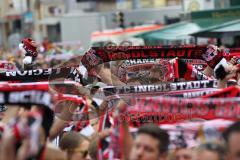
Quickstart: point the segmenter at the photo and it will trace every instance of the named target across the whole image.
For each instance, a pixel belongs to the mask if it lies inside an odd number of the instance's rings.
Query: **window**
[[[76,0],[77,3],[90,1],[92,0]]]

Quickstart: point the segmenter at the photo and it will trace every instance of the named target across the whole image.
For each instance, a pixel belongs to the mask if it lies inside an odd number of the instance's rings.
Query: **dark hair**
[[[179,70],[179,75],[180,77],[184,77],[185,72],[186,74],[187,68],[187,63],[182,60],[183,59],[178,59],[177,64],[178,62],[178,67],[182,69]]]
[[[240,133],[240,121],[236,122],[231,125],[226,129],[225,130],[223,133],[223,137],[226,143],[228,143],[229,138],[231,134],[235,132]]]
[[[219,160],[223,160],[225,159],[226,151],[225,147],[223,145],[216,143],[206,143],[201,145],[200,145],[198,149],[199,150],[203,150],[210,151],[216,153],[217,153],[217,154],[219,158]]]
[[[222,66],[224,65],[220,65],[215,71],[215,75],[216,79],[218,79],[223,80],[226,76],[228,73],[229,72],[226,72],[224,67]]]
[[[168,151],[168,146],[170,142],[169,141],[169,135],[165,130],[161,129],[156,125],[152,124],[146,124],[139,128],[139,129],[137,133],[138,135],[141,134],[146,134],[151,136],[159,141],[159,150],[160,154],[164,153]]]
[[[43,127],[46,138],[49,136],[51,128],[53,124],[54,120],[54,113],[53,111],[49,109],[45,109],[44,112],[42,123],[42,127]]]
[[[85,136],[82,135],[77,132],[73,131],[69,131],[71,132],[66,132],[62,137],[60,140],[59,147],[63,150],[71,150],[76,148],[86,139]]]

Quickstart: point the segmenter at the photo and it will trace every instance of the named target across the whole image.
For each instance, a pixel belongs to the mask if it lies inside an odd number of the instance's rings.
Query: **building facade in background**
[[[34,12],[35,18],[35,33],[34,35],[38,42],[39,41],[40,41],[47,37],[49,40],[50,41],[55,42],[60,41],[60,36],[61,32],[58,17],[60,17],[67,12],[66,11],[65,0],[35,0],[35,14]]]
[[[24,37],[32,35],[34,21],[33,20],[33,13],[31,9],[30,2],[30,0],[4,0],[0,1],[0,29],[1,27],[0,36],[0,46],[3,46],[4,48],[8,47],[12,48],[17,46],[21,37]]]
[[[240,0],[0,0],[0,46],[5,46],[9,45],[8,43],[9,36],[15,35],[11,37],[17,37],[16,34],[18,34],[22,37],[32,36],[37,42],[41,42],[45,37],[54,42],[68,40],[69,38],[64,39],[63,33],[64,35],[70,30],[71,26],[67,26],[64,24],[66,17],[75,21],[72,25],[82,25],[89,22],[84,20],[87,19],[83,16],[92,14],[97,18],[92,18],[98,26],[91,28],[97,30],[112,29],[119,26],[113,21],[113,16],[116,11],[121,11],[124,13],[126,26],[138,25],[146,23],[161,23],[170,24],[179,21],[180,14],[187,12],[198,11],[202,10],[226,8],[240,5]],[[92,21],[85,25],[93,25]],[[80,32],[84,32],[84,30],[81,26]],[[15,44],[9,44],[12,46]],[[62,22],[63,18],[64,22]]]
[[[181,5],[182,1],[183,0],[90,0],[92,1],[86,0],[68,0],[67,11],[69,12],[73,12],[77,10],[89,11],[100,12],[104,12],[113,11],[117,9],[124,10],[134,9],[149,8],[155,8],[168,6],[172,6]]]

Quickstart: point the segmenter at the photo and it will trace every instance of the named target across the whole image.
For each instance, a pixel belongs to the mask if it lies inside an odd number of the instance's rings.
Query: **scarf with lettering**
[[[49,108],[51,105],[51,96],[49,92],[48,93],[48,88],[44,85],[39,85],[36,87],[31,86],[33,85],[25,85],[20,83],[16,84],[6,83],[1,83],[0,86],[0,105],[8,104],[11,105],[28,105],[30,104],[43,106]]]
[[[232,98],[193,98],[189,99],[185,98],[161,97],[146,97],[148,98],[137,99],[134,104],[129,105],[127,108],[127,112],[125,113],[129,118],[130,124],[135,124],[132,122],[138,122],[138,126],[145,123],[156,123],[160,124],[169,123],[174,123],[195,118],[199,118],[203,119],[208,120],[219,118],[233,120],[238,120],[240,113],[240,100],[238,97]]]
[[[144,95],[142,96],[151,95],[165,95],[178,94],[190,92],[195,91],[204,91],[204,90],[217,88],[217,81],[213,80],[203,80],[199,81],[195,81],[177,82],[166,83],[147,85],[135,85],[115,86],[109,86],[101,88],[99,89],[103,92],[107,99],[110,99],[115,97],[130,96],[137,96]]]
[[[144,59],[155,58],[153,59],[162,58],[175,58],[175,57],[191,59],[202,59],[202,54],[204,54],[206,50],[206,46],[130,46],[126,47],[122,46],[118,46],[116,47],[112,47],[112,50],[108,50],[107,51],[105,47],[93,47],[87,51],[83,57],[82,58],[81,63],[89,70],[93,68],[97,65],[107,62],[120,60],[135,59]]]
[[[57,68],[39,69],[32,70],[16,71],[9,71],[2,73],[0,73],[0,81],[16,81],[25,82],[44,81],[52,81],[56,79],[63,78],[67,79],[71,79],[77,82],[82,83],[82,75],[73,67],[65,67],[63,68]]]
[[[51,98],[50,94],[46,91],[38,90],[24,90],[20,91],[20,90],[13,91],[9,91],[3,90],[0,88],[0,105],[21,105],[25,106],[26,105],[38,105],[47,108],[51,107]]]

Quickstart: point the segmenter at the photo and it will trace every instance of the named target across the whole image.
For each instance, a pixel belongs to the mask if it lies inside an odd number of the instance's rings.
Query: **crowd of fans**
[[[129,103],[137,103],[131,101],[135,97],[122,97],[112,104],[114,109],[109,109],[109,100],[97,98],[90,95],[95,95],[99,88],[103,86],[116,86],[152,84],[158,84],[167,81],[165,71],[163,71],[163,63],[150,67],[149,74],[139,74],[140,78],[135,77],[126,81],[122,81],[114,71],[123,61],[115,62],[111,62],[111,69],[109,64],[96,66],[93,74],[88,68],[79,66],[82,56],[72,53],[69,48],[66,49],[44,45],[43,53],[37,52],[35,42],[29,39],[22,42],[21,49],[14,52],[1,54],[1,59],[14,66],[11,71],[15,70],[22,71],[27,70],[66,67],[77,67],[82,80],[87,71],[90,80],[78,86],[78,88],[73,87],[67,94],[69,94],[76,90],[83,99],[84,103],[79,103],[71,100],[54,102],[51,110],[46,110],[43,106],[36,105],[7,104],[1,107],[0,136],[0,159],[5,160],[35,160],[39,159],[54,160],[81,160],[114,159],[137,160],[234,160],[240,159],[240,123],[235,119],[219,130],[220,138],[216,138],[210,141],[206,140],[191,145],[187,144],[187,139],[180,136],[178,145],[173,146],[173,142],[177,136],[172,136],[169,130],[161,127],[161,124],[151,123],[147,123],[137,126],[126,120],[119,117],[126,112]],[[237,86],[239,78],[239,66],[237,57],[233,57],[228,61],[222,62],[222,58],[216,58],[224,51],[210,44],[206,50],[205,60],[208,64],[202,73],[210,79],[217,79],[219,90],[226,88],[229,80],[235,81],[231,85]],[[185,121],[182,123],[194,122],[202,122],[205,120],[192,118]],[[48,91],[55,95],[59,91],[52,88]],[[65,80],[54,79],[59,82],[72,79],[68,77],[61,77]],[[80,113],[80,119],[74,121],[77,112]],[[177,57],[168,62],[175,63],[179,60]],[[181,81],[187,81],[189,77],[183,76]],[[36,83],[27,79],[22,83]],[[30,50],[24,43],[30,43]],[[3,67],[1,73],[6,72],[6,68]],[[87,105],[87,112],[81,111],[86,109]],[[84,113],[87,114],[84,120]],[[202,130],[197,130],[197,132],[204,131]],[[4,88],[4,84],[0,87]],[[170,124],[177,126],[177,124]]]

